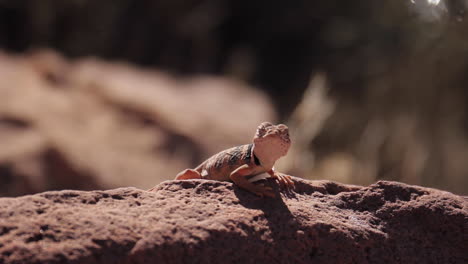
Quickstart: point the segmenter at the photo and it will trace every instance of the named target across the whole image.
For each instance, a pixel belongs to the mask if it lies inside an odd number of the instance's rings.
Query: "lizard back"
[[[199,172],[204,179],[219,180],[229,180],[229,177],[232,172],[239,167],[245,164],[256,163],[254,164],[259,165],[259,162],[253,154],[252,149],[254,144],[247,144],[228,149],[218,153],[209,158],[201,164],[195,169]]]

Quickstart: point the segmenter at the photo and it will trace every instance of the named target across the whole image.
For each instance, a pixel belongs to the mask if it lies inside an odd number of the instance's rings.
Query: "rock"
[[[0,53],[0,134],[0,196],[13,196],[60,189],[106,189],[129,186],[147,189],[164,180],[171,179],[181,170],[192,166],[220,150],[250,141],[259,123],[268,120],[275,121],[275,115],[271,104],[265,95],[242,83],[222,78],[198,77],[179,79],[155,70],[144,70],[128,64],[104,62],[94,59],[68,60],[53,52],[38,52],[33,54],[16,56]],[[162,179],[155,175],[166,175]]]
[[[468,215],[468,199],[447,192],[394,182],[381,181],[367,187],[347,185],[326,181],[308,181],[295,178],[296,189],[292,191],[283,191],[275,198],[259,198],[227,182],[199,180],[162,182],[149,192],[133,188],[123,188],[105,191],[55,191],[15,198],[0,198],[0,263],[174,263],[468,263],[467,227]]]

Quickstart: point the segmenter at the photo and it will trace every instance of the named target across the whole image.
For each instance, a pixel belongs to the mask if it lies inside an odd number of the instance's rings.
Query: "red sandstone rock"
[[[467,199],[447,192],[392,182],[381,181],[368,187],[351,186],[325,181],[307,181],[295,178],[296,190],[288,192],[283,192],[274,199],[257,197],[226,182],[198,180],[186,181],[166,181],[155,187],[151,193],[134,188],[124,188],[106,191],[56,191],[21,197],[0,199],[0,263],[201,263],[468,263],[467,223],[468,219]]]

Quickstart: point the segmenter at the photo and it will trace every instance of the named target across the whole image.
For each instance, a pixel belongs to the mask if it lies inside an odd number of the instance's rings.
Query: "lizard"
[[[201,179],[225,181],[232,181],[235,185],[259,196],[275,197],[272,187],[252,183],[256,179],[253,177],[264,173],[268,173],[270,177],[274,178],[284,187],[293,187],[294,183],[289,175],[279,173],[274,170],[274,163],[281,157],[286,155],[291,144],[288,127],[283,124],[274,125],[269,122],[263,122],[258,127],[254,137],[252,143],[227,149],[212,156],[206,160],[194,169],[186,169],[177,174],[175,180]]]

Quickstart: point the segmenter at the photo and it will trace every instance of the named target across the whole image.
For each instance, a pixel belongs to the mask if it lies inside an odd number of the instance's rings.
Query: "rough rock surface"
[[[467,199],[447,192],[392,182],[381,181],[367,187],[344,185],[327,181],[309,181],[295,179],[296,187],[294,191],[283,192],[274,199],[257,197],[226,182],[197,180],[187,181],[166,181],[153,188],[152,192],[131,188],[124,188],[105,191],[53,191],[24,197],[0,199],[0,263],[253,263],[468,263],[467,227],[468,219]]]

